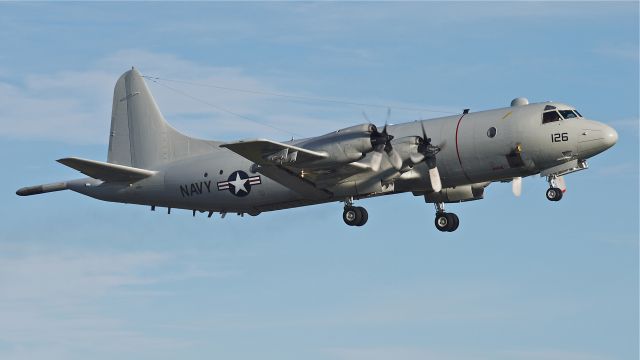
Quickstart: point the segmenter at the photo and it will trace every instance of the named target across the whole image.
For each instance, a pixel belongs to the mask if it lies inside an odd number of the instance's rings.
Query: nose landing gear
[[[560,188],[552,187],[546,191],[546,196],[549,201],[558,201],[562,199],[563,194]]]
[[[550,188],[546,190],[546,196],[549,201],[559,201],[562,199],[563,193],[562,189],[558,186],[558,178],[555,176],[549,176],[548,179],[549,184]]]
[[[458,228],[459,224],[459,219],[457,215],[453,213],[448,213],[444,211],[444,203],[436,203],[436,215],[434,223],[436,227],[439,231],[446,232],[453,232]]]

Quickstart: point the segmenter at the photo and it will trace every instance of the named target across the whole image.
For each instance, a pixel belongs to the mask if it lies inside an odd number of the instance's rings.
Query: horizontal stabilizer
[[[102,180],[106,182],[135,182],[153,175],[157,172],[154,171],[109,163],[72,157],[57,160],[58,162],[77,170],[84,174],[96,179]]]
[[[327,154],[322,152],[313,151],[295,146],[264,139],[257,139],[223,144],[219,147],[227,148],[232,151],[257,164],[262,165],[272,165],[276,163],[284,163],[291,162],[304,163],[327,158]]]

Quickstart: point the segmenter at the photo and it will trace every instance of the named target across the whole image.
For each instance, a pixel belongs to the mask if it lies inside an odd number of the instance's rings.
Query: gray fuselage
[[[433,143],[441,147],[437,159],[443,190],[480,183],[509,180],[516,177],[525,177],[576,159],[584,160],[605,150],[616,142],[618,136],[610,126],[580,117],[567,118],[543,124],[544,108],[554,107],[558,110],[573,110],[570,106],[558,103],[548,102],[531,104],[392,125],[388,126],[388,132],[396,138],[421,135],[423,126]],[[92,178],[67,182],[70,189],[101,200],[155,206],[218,212],[231,212],[255,214],[260,212],[341,200],[406,192],[425,195],[432,191],[426,165],[422,162],[400,174],[385,161],[379,172],[366,171],[356,174],[326,188],[333,196],[320,200],[311,200],[263,175],[254,163],[227,149],[216,146],[221,143],[210,142],[212,151],[172,161],[152,170],[158,171],[155,175],[131,184],[124,182],[104,182]],[[238,170],[254,179],[253,185],[245,179],[244,190],[240,193],[225,185]],[[300,139],[285,143],[302,147],[313,139]],[[360,163],[366,163],[371,156],[364,153]]]

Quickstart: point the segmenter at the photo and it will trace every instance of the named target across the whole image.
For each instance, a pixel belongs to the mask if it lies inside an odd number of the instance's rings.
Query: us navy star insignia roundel
[[[238,170],[230,174],[227,181],[218,182],[217,185],[219,191],[225,190],[229,190],[231,194],[239,197],[243,197],[249,194],[253,185],[257,185],[261,184],[261,177],[257,176],[249,177],[248,174],[242,171]]]

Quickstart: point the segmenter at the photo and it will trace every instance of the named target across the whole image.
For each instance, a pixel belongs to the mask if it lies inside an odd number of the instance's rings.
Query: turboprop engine
[[[304,140],[294,145],[326,155],[324,159],[305,164],[306,168],[321,169],[338,165],[355,162],[365,157],[368,153],[372,153],[370,165],[373,171],[379,171],[382,162],[383,154],[387,154],[387,160],[396,171],[401,172],[410,166],[424,161],[427,165],[428,173],[432,189],[437,193],[441,188],[441,182],[436,162],[436,154],[441,150],[441,146],[431,145],[431,139],[427,136],[424,126],[421,121],[422,136],[413,136],[405,137],[394,140],[394,136],[387,133],[387,124],[381,131],[372,123],[357,125],[314,138]]]
[[[342,164],[354,162],[361,159],[371,152],[375,151],[381,153],[385,148],[389,148],[389,143],[394,137],[386,133],[386,125],[382,132],[373,124],[362,124],[338,130],[328,134],[302,141],[295,145],[314,151],[324,153],[328,155],[326,160],[318,161],[314,162],[313,167],[332,166],[336,164]]]

